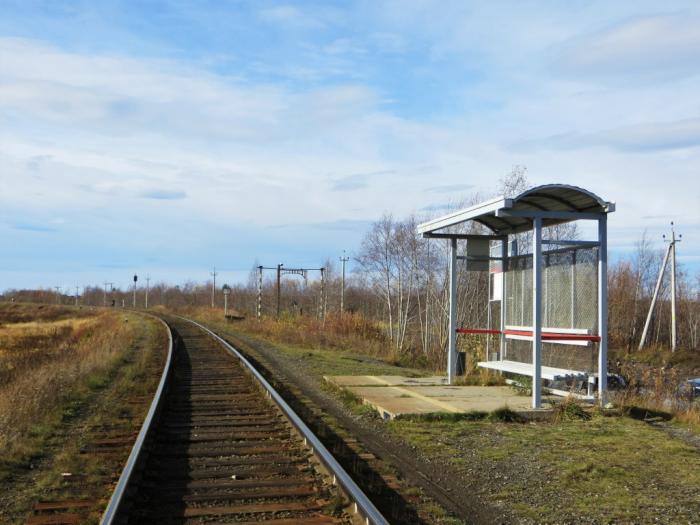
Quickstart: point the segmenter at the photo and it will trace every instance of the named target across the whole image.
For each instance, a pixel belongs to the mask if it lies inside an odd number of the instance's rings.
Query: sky
[[[434,216],[475,193],[490,197],[514,166],[525,166],[532,184],[565,183],[587,188],[618,206],[609,219],[609,246],[613,258],[627,255],[644,233],[659,248],[672,220],[684,238],[677,248],[681,265],[700,272],[700,5],[696,2],[596,1],[482,2],[423,0],[335,2],[211,1],[0,1],[0,289],[86,285],[108,281],[127,287],[133,273],[172,283],[207,280],[214,264],[220,273],[219,282],[242,282],[254,264],[319,266],[327,259],[355,253],[368,226],[383,214]]]

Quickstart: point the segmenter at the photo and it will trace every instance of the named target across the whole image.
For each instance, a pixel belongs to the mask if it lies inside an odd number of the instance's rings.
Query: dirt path
[[[435,462],[418,454],[416,450],[399,441],[386,432],[381,421],[371,418],[359,417],[351,412],[332,395],[321,388],[317,380],[311,377],[303,364],[291,358],[268,343],[239,333],[229,337],[230,342],[246,353],[271,374],[274,378],[292,386],[291,390],[298,389],[306,401],[322,413],[330,416],[350,435],[357,440],[372,454],[389,463],[407,485],[418,486],[431,498],[461,522],[479,524],[513,523],[518,520],[502,509],[495,508],[482,500],[475,493],[483,488],[483,480],[476,475],[470,479],[466,479],[447,465]]]
[[[695,433],[690,430],[683,428],[673,426],[663,421],[650,421],[649,424],[662,430],[672,437],[693,447],[700,453],[700,435]]]

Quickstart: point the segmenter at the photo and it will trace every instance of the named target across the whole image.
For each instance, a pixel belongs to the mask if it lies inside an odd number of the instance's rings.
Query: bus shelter
[[[487,350],[480,367],[532,378],[532,408],[540,408],[543,382],[581,381],[587,384],[587,397],[594,398],[596,383],[598,401],[604,405],[607,391],[607,215],[615,210],[615,204],[604,200],[588,190],[570,185],[552,184],[532,188],[513,198],[499,197],[418,225],[418,232],[425,237],[448,240],[449,246],[449,326],[447,372],[450,385],[454,382],[457,370],[457,338],[463,334],[481,334],[497,338],[498,342]],[[487,317],[489,326],[458,326],[457,297],[458,292],[457,267],[462,262],[470,272],[488,272],[488,312],[497,311],[497,315]],[[560,226],[575,221],[597,221],[597,237],[590,240],[561,238],[573,230]],[[476,222],[481,228],[470,227]]]

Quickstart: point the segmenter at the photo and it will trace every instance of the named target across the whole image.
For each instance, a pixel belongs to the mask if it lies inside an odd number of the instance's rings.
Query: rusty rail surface
[[[156,318],[165,326],[169,341],[166,361],[160,381],[151,404],[129,456],[101,520],[102,524],[109,525],[113,523],[124,498],[125,491],[138,463],[142,456],[146,439],[163,400],[165,388],[172,369],[173,345],[172,332],[166,322],[161,319]]]
[[[368,524],[384,525],[388,522],[319,440],[256,369],[234,348],[211,330],[189,319],[173,318],[168,321],[171,340],[175,339],[158,391],[131,455],[102,520],[103,524],[132,523],[181,523],[218,522],[296,524],[350,523],[349,510]],[[349,508],[338,493],[338,487],[351,502]]]

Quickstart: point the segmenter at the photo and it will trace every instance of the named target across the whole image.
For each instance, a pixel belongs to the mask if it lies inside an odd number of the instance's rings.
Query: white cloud
[[[455,115],[438,123],[398,117],[385,106],[385,94],[370,83],[345,82],[304,88],[253,82],[240,77],[214,74],[182,62],[70,52],[31,40],[0,39],[0,164],[0,223],[16,213],[45,218],[45,223],[71,209],[75,212],[59,230],[80,222],[80,217],[99,217],[113,228],[122,228],[128,217],[135,232],[146,223],[165,240],[187,218],[189,236],[201,235],[212,224],[254,232],[277,224],[298,225],[323,224],[357,228],[387,210],[398,216],[428,207],[439,214],[434,192],[492,191],[500,177],[516,164],[526,164],[535,183],[561,182],[582,185],[619,204],[611,223],[611,242],[626,246],[641,235],[639,217],[652,216],[644,225],[661,228],[671,213],[680,224],[699,225],[698,148],[692,148],[698,133],[697,83],[690,77],[673,82],[672,88],[657,85],[636,89],[591,88],[578,82],[551,80],[535,87],[532,79],[496,110]],[[510,147],[514,142],[566,134],[579,142],[560,148]],[[700,252],[700,244],[689,238],[683,249]],[[32,226],[38,222],[30,219],[9,224]]]
[[[545,138],[522,142],[517,146],[521,149],[530,148],[548,148],[571,149],[598,147],[612,148],[621,151],[640,153],[700,147],[700,118],[690,118],[678,121],[666,122],[647,122],[614,128],[591,133],[565,133]]]
[[[324,25],[320,19],[301,9],[292,5],[281,5],[262,9],[258,12],[263,20],[277,24],[290,29],[309,29],[321,27]]]
[[[563,74],[580,79],[635,83],[696,75],[700,73],[700,18],[686,13],[673,15],[639,16],[595,32],[574,38],[564,46],[555,64],[556,69]]]

